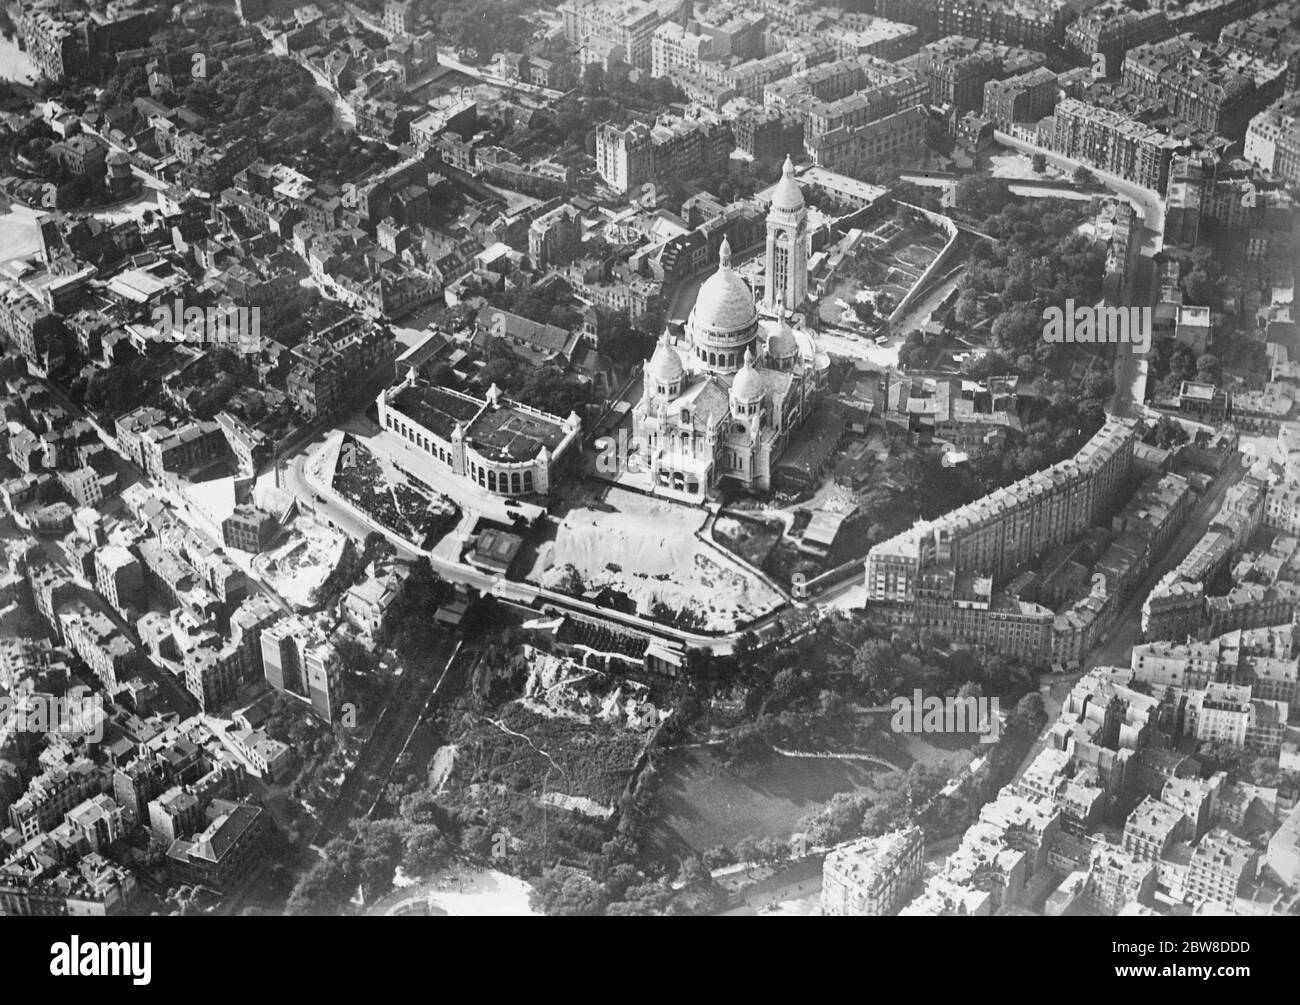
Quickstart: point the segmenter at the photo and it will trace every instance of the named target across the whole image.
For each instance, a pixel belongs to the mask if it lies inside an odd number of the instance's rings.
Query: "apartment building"
[[[981,111],[985,84],[991,80],[1021,74],[1045,64],[1046,58],[1042,53],[988,42],[962,35],[952,35],[922,47],[916,55],[904,61],[903,65],[913,68],[930,82],[930,104],[951,106],[958,115],[970,111]]]
[[[178,839],[172,842],[167,854],[168,865],[181,881],[203,885],[218,891],[231,889],[243,880],[257,861],[258,851],[271,826],[269,819],[262,809],[243,803],[232,803],[225,800],[213,800],[212,809],[218,814],[206,828],[189,839]]]
[[[1167,38],[1175,33],[1162,8],[1153,5],[1143,12],[1130,7],[1121,0],[1107,0],[1074,20],[1065,30],[1066,47],[1085,59],[1103,76],[1118,77],[1126,53],[1131,49],[1149,42]]]
[[[1188,639],[1185,643],[1155,641],[1133,646],[1130,656],[1130,663],[1135,679],[1150,685],[1154,694],[1163,695],[1167,689],[1174,688],[1191,691],[1204,688],[1218,676],[1223,649],[1218,641],[1200,642]]]
[[[1076,456],[1001,489],[933,521],[923,522],[872,549],[867,558],[869,603],[916,598],[916,573],[900,579],[896,573],[926,565],[949,565],[958,573],[972,572],[991,577],[995,583],[1005,581],[1013,571],[1074,536],[1113,507],[1131,469],[1136,426],[1132,421],[1111,417]]]
[[[1296,101],[1284,99],[1255,115],[1248,124],[1244,144],[1244,157],[1292,185],[1300,184],[1300,116]]]
[[[568,0],[559,7],[566,41],[578,52],[578,60],[584,63],[598,61],[602,53],[617,52],[617,58],[638,69],[648,71],[652,69],[654,33],[663,23],[670,20],[680,20],[685,6],[681,0]]]
[[[686,180],[713,172],[724,164],[734,146],[730,131],[726,126],[664,116],[652,127],[640,122],[626,127],[604,124],[597,131],[597,170],[604,181],[620,193],[639,191],[646,182],[662,183],[670,179]]]
[[[1075,98],[1065,97],[1057,104],[1045,143],[1050,149],[1116,175],[1133,183],[1162,192],[1166,190],[1171,162],[1175,155],[1187,149],[1187,144],[1151,125],[1142,122],[1120,111],[1088,104]]]
[[[1256,878],[1260,862],[1259,852],[1248,842],[1226,830],[1217,829],[1207,834],[1192,848],[1185,884],[1185,899],[1197,902],[1211,902],[1234,908],[1237,896]]]
[[[845,126],[807,136],[806,149],[816,167],[845,174],[854,175],[869,167],[883,163],[903,164],[907,162],[909,155],[919,150],[924,144],[927,132],[928,116],[920,106],[911,106],[900,111],[853,126]]]
[[[1178,809],[1148,796],[1129,814],[1124,827],[1122,849],[1138,862],[1155,862],[1162,858],[1173,844],[1190,836],[1191,826],[1186,816]]]
[[[109,795],[101,793],[87,799],[66,813],[65,823],[76,838],[85,843],[93,853],[104,854],[112,843],[120,838],[124,832],[123,812]]]
[[[1090,862],[1084,893],[1084,900],[1096,910],[1107,915],[1118,915],[1129,903],[1150,904],[1155,894],[1157,866],[1154,861],[1137,858],[1119,848],[1108,846],[1096,850]]]
[[[150,478],[161,479],[169,472],[182,473],[221,456],[225,442],[216,421],[175,420],[156,408],[143,406],[117,419],[115,429],[118,448]]]
[[[1293,887],[1300,883],[1300,805],[1292,810],[1283,823],[1268,841],[1266,864],[1287,884]]]
[[[125,914],[136,892],[136,880],[131,870],[113,863],[96,853],[86,854],[73,866],[60,866],[52,855],[35,853],[16,856],[0,868],[0,915],[11,916],[103,917]]]
[[[24,795],[9,807],[9,822],[24,839],[30,839],[57,826],[67,812],[88,798],[104,789],[104,779],[91,761],[85,758],[81,758],[68,765],[56,765],[48,768],[31,780]]]
[[[1203,689],[1186,695],[1183,707],[1184,732],[1195,736],[1198,741],[1220,742],[1242,749],[1255,751],[1264,756],[1277,756],[1286,732],[1289,710],[1285,703],[1252,698],[1250,685],[1211,682]]]
[[[923,863],[924,841],[920,828],[910,827],[878,837],[867,837],[836,846],[826,855],[823,865],[822,914],[826,916],[885,916],[894,914],[908,896],[912,886],[920,876]]]
[[[696,34],[677,22],[665,22],[654,31],[651,42],[651,75],[655,77],[669,77],[682,72],[695,74],[699,73],[702,61],[711,54],[713,38],[705,34]]]
[[[0,279],[0,332],[27,362],[30,372],[38,376],[47,376],[58,371],[66,357],[65,330],[62,319],[45,304],[39,301],[18,281],[4,277]]]
[[[77,596],[77,587],[69,575],[57,566],[32,564],[28,567],[27,578],[31,588],[37,610],[45,621],[54,630],[56,641],[64,642],[63,629],[59,614],[61,608]]]
[[[1059,91],[1058,76],[1046,67],[1038,67],[1028,72],[1001,79],[987,81],[984,86],[983,116],[994,124],[995,128],[1006,131],[1015,123],[1035,122],[1051,113],[1055,107]]]
[[[129,639],[119,631],[111,619],[100,611],[93,610],[83,603],[77,602],[60,612],[59,619],[66,642],[96,675],[110,694],[117,690],[119,683],[127,678],[134,659],[134,648]]]
[[[1075,14],[1065,0],[878,0],[876,10],[879,15],[915,25],[927,33],[938,35],[960,34],[991,42],[1042,48],[1053,42],[1060,44],[1065,27]]]
[[[1300,2],[1293,0],[1289,3],[1272,4],[1256,14],[1227,24],[1218,35],[1220,44],[1270,62],[1284,64],[1287,69],[1285,87],[1288,92],[1300,88]]]
[[[170,843],[180,838],[187,837],[203,829],[205,819],[203,804],[187,786],[175,785],[148,801],[148,826],[153,836]]]
[[[941,871],[929,879],[921,893],[901,909],[901,916],[963,915],[988,916],[1003,908],[1015,908],[1032,902],[1054,882],[1054,873],[1047,867],[1048,853],[1061,831],[1061,813],[1050,803],[1022,797],[1005,788],[995,800],[982,807],[978,821],[966,830],[957,849],[945,862]]]
[[[96,592],[116,610],[122,612],[129,606],[141,606],[144,601],[144,575],[139,560],[125,548],[118,545],[107,545],[96,550],[94,556]]]
[[[1237,139],[1243,137],[1251,118],[1271,102],[1282,96],[1285,73],[1283,64],[1271,64],[1226,47],[1207,46],[1187,34],[1175,38],[1147,44],[1128,50],[1120,73],[1122,84],[1136,94],[1157,99],[1173,114],[1200,129]]]
[[[529,259],[534,268],[544,271],[571,262],[579,250],[581,242],[581,221],[579,211],[566,203],[542,215],[530,223],[528,234],[528,247]]]
[[[275,690],[288,692],[308,700],[314,713],[327,722],[333,721],[341,699],[341,661],[335,649],[316,628],[297,616],[284,618],[263,628],[260,634],[261,655],[266,680]]]
[[[286,380],[286,391],[291,401],[305,417],[314,418],[328,414],[345,402],[349,390],[355,388],[356,382],[381,362],[392,357],[395,339],[389,327],[349,313],[321,326],[290,352],[295,360]]]

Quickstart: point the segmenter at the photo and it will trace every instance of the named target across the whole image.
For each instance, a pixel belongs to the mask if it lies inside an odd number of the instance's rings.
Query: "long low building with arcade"
[[[552,487],[554,472],[578,450],[580,420],[576,414],[561,418],[504,397],[494,383],[484,399],[421,381],[412,369],[405,379],[382,392],[377,399],[379,425],[398,435],[460,477],[465,478],[490,493],[509,497],[547,494]]]

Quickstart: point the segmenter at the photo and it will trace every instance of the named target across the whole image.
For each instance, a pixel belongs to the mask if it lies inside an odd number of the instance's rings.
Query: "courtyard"
[[[709,631],[730,631],[777,608],[784,601],[780,594],[715,544],[699,535],[708,514],[704,510],[612,487],[598,499],[573,504],[530,553],[535,557],[524,579],[545,588],[584,594],[606,590],[625,595],[638,613]]]
[[[943,249],[947,238],[938,228],[926,222],[901,223],[895,216],[874,223],[867,231],[854,259],[846,261],[819,302],[819,318],[825,324],[834,325],[842,322],[845,312],[858,303],[871,303],[881,321],[900,303]]]

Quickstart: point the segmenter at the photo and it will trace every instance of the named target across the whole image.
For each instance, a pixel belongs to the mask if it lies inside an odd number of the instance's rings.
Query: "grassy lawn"
[[[716,748],[693,747],[655,756],[663,780],[662,811],[659,841],[678,853],[701,852],[722,843],[732,847],[746,836],[790,839],[800,819],[815,810],[839,792],[868,788],[878,768],[866,763],[826,759],[777,757],[755,774],[741,778],[722,766]]]

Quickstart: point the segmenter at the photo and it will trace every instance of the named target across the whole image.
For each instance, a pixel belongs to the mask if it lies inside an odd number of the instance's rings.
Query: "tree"
[[[680,864],[678,880],[687,887],[706,887],[712,884],[712,877],[708,869],[699,857],[689,856]]]
[[[561,916],[601,916],[610,900],[609,893],[601,884],[570,866],[558,865],[543,873],[535,883],[533,897],[534,902],[546,915]]]
[[[1182,424],[1166,415],[1161,415],[1153,430],[1155,445],[1163,449],[1170,449],[1189,441],[1189,434]]]
[[[449,861],[452,851],[452,845],[434,826],[422,826],[412,831],[405,840],[401,862],[403,872],[410,876],[424,876],[436,871]]]
[[[825,689],[819,693],[819,710],[822,716],[827,719],[834,719],[844,714],[847,710],[847,703],[843,697],[831,690]]]
[[[759,723],[747,723],[731,732],[724,742],[723,749],[724,766],[734,772],[745,772],[753,769],[766,760],[772,755],[772,748],[762,734]]]
[[[582,89],[585,94],[595,96],[604,94],[606,86],[604,69],[599,63],[588,63],[582,72]]]
[[[972,212],[978,215],[995,215],[1015,199],[1006,180],[984,175],[971,175],[963,178],[958,182],[955,191],[956,204],[958,208]]]
[[[1198,358],[1196,364],[1198,381],[1217,385],[1222,383],[1222,369],[1219,359],[1214,354],[1206,353]]]
[[[969,325],[976,323],[979,319],[980,310],[978,297],[973,290],[967,289],[962,292],[957,301],[954,313],[955,318],[960,324]]]
[[[332,839],[322,850],[322,857],[297,883],[288,901],[287,913],[291,915],[335,914],[352,896],[360,879],[359,850],[351,841],[341,837]]]
[[[1080,186],[1086,187],[1094,183],[1094,177],[1091,171],[1080,163],[1075,169],[1072,176],[1074,183]]]
[[[1031,168],[1036,173],[1041,174],[1046,171],[1047,163],[1047,159],[1044,153],[1040,152],[1035,152],[1031,159]]]
[[[856,652],[852,664],[852,671],[860,688],[868,694],[881,694],[888,690],[895,676],[898,664],[898,654],[890,643],[870,638],[860,646]]]
[[[737,860],[744,863],[747,876],[750,871],[751,864],[760,861],[762,857],[762,853],[759,841],[751,835],[747,835],[737,843],[735,852]]]

